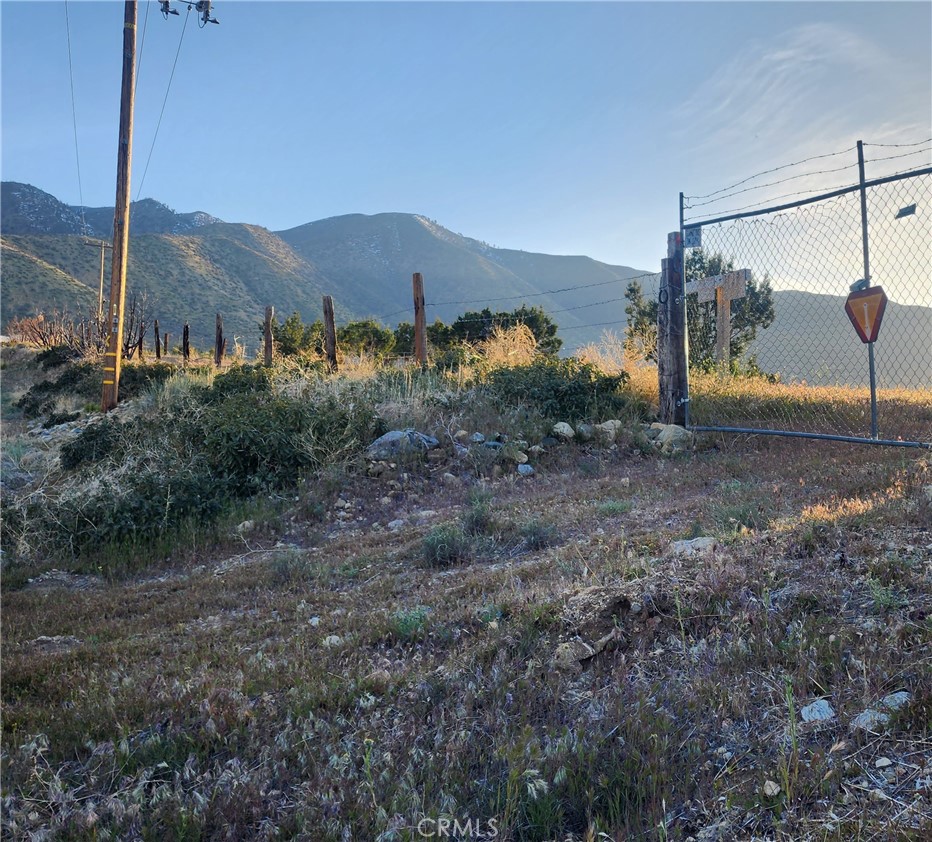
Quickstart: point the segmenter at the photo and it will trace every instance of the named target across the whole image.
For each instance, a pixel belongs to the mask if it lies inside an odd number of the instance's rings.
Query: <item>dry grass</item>
[[[315,537],[307,534],[299,502],[268,533],[242,539],[239,551],[200,558],[159,575],[111,584],[64,579],[3,592],[4,823],[11,836],[47,829],[64,838],[197,838],[416,839],[419,820],[444,816],[496,824],[503,839],[684,839],[721,822],[727,839],[921,839],[931,818],[928,778],[932,774],[929,509],[919,491],[929,480],[927,461],[883,450],[860,462],[843,446],[732,439],[716,449],[669,462],[626,451],[602,455],[600,471],[582,468],[587,453],[570,446],[551,457],[532,484],[500,480],[477,497],[418,472],[385,504],[386,480],[347,477],[338,494],[351,505],[348,521],[329,508]],[[472,557],[444,569],[422,566],[423,539],[439,526],[459,524],[477,506],[487,506]],[[887,734],[851,735],[847,725],[866,705],[904,688],[914,699]],[[612,642],[575,672],[555,670],[550,661],[560,641],[612,632]],[[573,596],[592,586],[642,606],[614,620],[576,611]],[[664,554],[670,541],[697,533],[717,536],[722,544],[711,558],[689,560]],[[820,730],[802,726],[797,711],[816,698],[828,698],[838,717]],[[554,545],[530,549],[521,537],[535,521],[554,527]],[[399,533],[383,527],[394,517],[408,520]],[[766,780],[781,784],[777,796],[763,794]]]

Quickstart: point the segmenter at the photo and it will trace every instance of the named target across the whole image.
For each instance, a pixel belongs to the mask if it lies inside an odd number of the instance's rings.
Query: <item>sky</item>
[[[678,228],[679,191],[697,197],[756,173],[815,155],[849,150],[829,163],[855,164],[854,143],[916,143],[932,137],[932,3],[562,2],[213,2],[220,25],[201,28],[185,3],[172,2],[181,15],[164,20],[155,1],[139,4],[138,60],[132,198],[155,198],[182,212],[202,210],[230,222],[249,222],[278,231],[337,214],[395,212],[420,213],[455,231],[503,247],[556,254],[584,254],[609,263],[656,271],[666,251],[666,233]],[[114,205],[123,7],[119,2],[2,2],[0,6],[2,117],[0,168],[3,179],[31,183],[70,204]],[[928,143],[902,150],[913,157],[868,164],[868,178],[932,162]],[[829,188],[856,182],[857,168],[794,182],[791,188]],[[766,191],[733,201],[766,199]],[[712,204],[701,212],[736,206]]]

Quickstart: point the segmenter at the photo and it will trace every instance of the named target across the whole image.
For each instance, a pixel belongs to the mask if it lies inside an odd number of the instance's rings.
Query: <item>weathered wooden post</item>
[[[427,361],[426,318],[423,279],[421,273],[413,273],[414,322],[414,344],[415,358],[420,366],[426,367]]]
[[[154,348],[157,361],[161,359],[161,351],[162,353],[159,320],[155,318],[154,323]]]
[[[337,371],[337,350],[335,324],[333,302],[332,296],[326,294],[323,298],[323,312],[325,333],[324,337],[325,341],[325,354],[329,371],[333,373]]]
[[[750,270],[744,269],[689,282],[684,287],[686,294],[697,293],[698,303],[716,302],[716,336],[715,359],[721,371],[727,373],[730,366],[731,301],[745,297],[747,284],[751,278]]]
[[[268,305],[265,310],[264,329],[264,365],[268,367],[272,366],[273,352],[273,346],[272,323],[274,315],[274,308]]]
[[[223,321],[221,313],[218,312],[216,316],[215,346],[214,363],[216,367],[220,366],[222,362],[225,346],[225,342],[223,334]]]
[[[663,423],[686,425],[686,406],[688,399],[687,336],[686,330],[684,280],[682,274],[682,240],[679,231],[668,234],[668,257],[663,259],[659,295],[658,318],[658,369],[660,400],[660,418]]]
[[[190,353],[189,330],[189,326],[186,321],[183,326],[182,349],[183,360],[185,364],[189,361]]]
[[[163,349],[166,356],[170,353],[170,342],[169,344],[170,337],[170,333],[166,332],[163,338]]]

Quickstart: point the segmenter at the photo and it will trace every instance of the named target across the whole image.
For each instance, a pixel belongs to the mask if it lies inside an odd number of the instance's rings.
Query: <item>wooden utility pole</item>
[[[103,241],[96,242],[84,241],[85,245],[100,249],[99,278],[98,311],[98,320],[103,320],[103,292],[105,264],[105,250],[110,249],[112,250],[113,246]]]
[[[323,298],[323,313],[325,333],[325,353],[329,371],[333,373],[337,371],[337,349],[335,324],[333,302],[332,296],[326,294]]]
[[[274,308],[268,305],[265,310],[264,329],[264,365],[269,368],[272,364],[273,356],[273,346],[272,323],[274,316]]]
[[[225,343],[223,332],[223,324],[222,315],[217,312],[216,319],[215,344],[214,364],[218,367],[221,365],[224,353]]]
[[[682,274],[683,258],[682,238],[679,232],[668,234],[668,257],[663,259],[659,295],[658,320],[658,368],[660,403],[660,418],[663,423],[686,425],[686,405],[688,398],[688,376],[686,342],[686,317],[684,279]]]
[[[426,320],[423,280],[421,273],[413,273],[414,322],[414,329],[415,335],[414,340],[415,358],[420,366],[426,367],[427,361]]]
[[[123,316],[125,301],[125,280],[128,251],[131,161],[136,58],[137,0],[125,0],[124,7],[123,56],[116,194],[111,282],[108,316],[108,348],[104,370],[102,400],[102,411],[108,412],[117,406],[123,335]]]

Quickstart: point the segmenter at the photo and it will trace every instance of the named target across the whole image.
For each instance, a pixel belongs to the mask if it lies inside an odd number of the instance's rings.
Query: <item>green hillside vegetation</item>
[[[71,311],[89,312],[97,307],[97,280],[95,276],[93,291],[87,284],[76,279],[72,273],[62,268],[61,264],[72,265],[70,257],[79,246],[66,238],[51,237],[49,247],[34,249],[45,255],[44,259],[37,256],[25,238],[4,238],[0,241],[3,278],[0,287],[0,309],[5,323],[11,319],[34,315],[38,312]],[[74,267],[82,262],[75,253]]]

